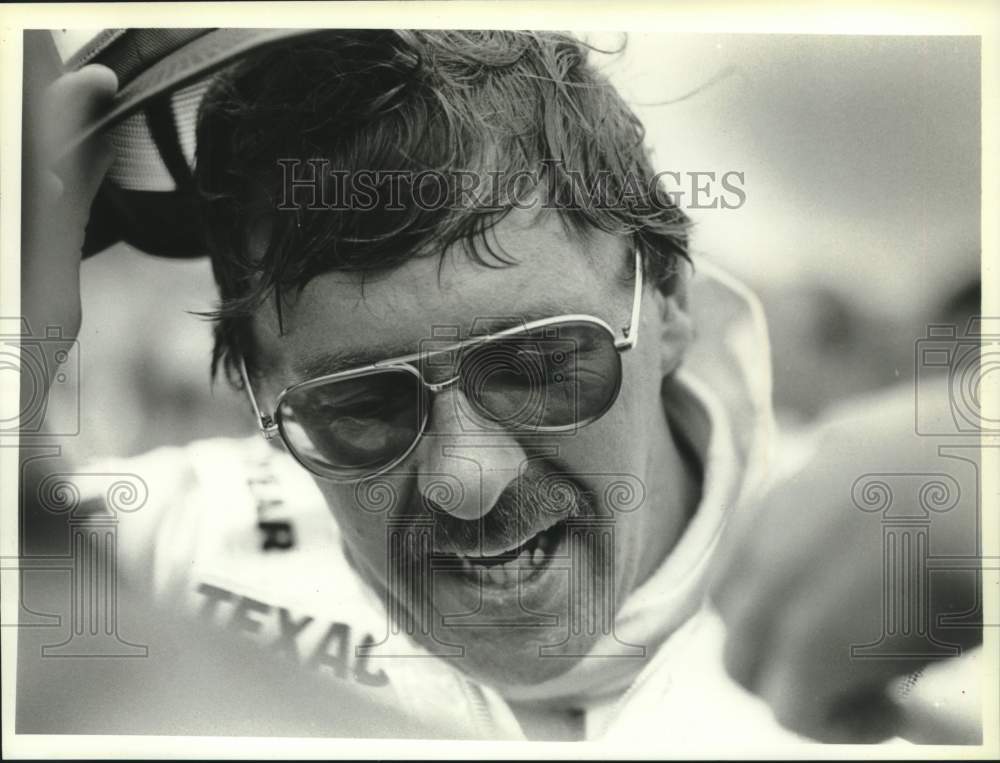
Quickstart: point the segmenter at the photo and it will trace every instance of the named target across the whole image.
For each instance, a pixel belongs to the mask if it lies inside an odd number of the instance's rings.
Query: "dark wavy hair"
[[[641,254],[646,278],[668,293],[673,289],[680,259],[687,259],[687,216],[656,190],[642,125],[611,84],[587,60],[593,49],[570,35],[549,32],[326,30],[248,57],[219,75],[202,102],[198,122],[196,180],[203,201],[204,227],[221,304],[210,316],[216,321],[212,376],[223,366],[230,381],[239,386],[239,358],[253,368],[251,315],[264,300],[275,297],[280,319],[282,295],[302,289],[315,275],[334,270],[385,271],[411,257],[438,254],[459,243],[475,258],[485,242],[493,267],[507,262],[490,247],[486,232],[514,208],[512,199],[492,197],[478,203],[396,208],[384,203],[362,209],[278,209],[286,187],[277,160],[322,158],[340,171],[384,170],[501,172],[536,178],[564,225],[577,232],[595,229],[630,238]],[[250,257],[247,233],[266,219],[270,236],[264,256]],[[608,184],[603,198],[620,199],[618,204],[595,203],[585,188],[601,177]]]

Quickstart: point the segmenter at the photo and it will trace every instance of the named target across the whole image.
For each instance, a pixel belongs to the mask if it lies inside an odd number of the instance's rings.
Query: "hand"
[[[851,648],[878,641],[883,631],[883,567],[886,563],[882,512],[864,512],[852,501],[852,486],[863,475],[888,474],[890,482],[946,474],[960,486],[961,496],[949,512],[931,516],[935,549],[966,556],[976,556],[976,471],[969,463],[940,456],[934,438],[922,438],[913,433],[913,390],[909,386],[889,399],[885,398],[823,428],[816,452],[801,471],[773,488],[749,510],[736,509],[721,545],[710,596],[728,627],[724,658],[727,671],[735,680],[768,703],[780,724],[795,732],[826,742],[872,742],[907,733],[907,715],[885,690],[894,678],[909,674],[929,661],[925,637],[914,631],[893,640],[895,656],[853,657]],[[926,576],[929,584],[918,589],[932,631],[939,615],[966,610],[975,602],[976,577],[971,573]],[[979,628],[952,629],[934,636],[962,649],[982,640]],[[911,567],[895,584],[916,586],[920,572]],[[897,484],[896,500],[904,510],[910,496]],[[896,608],[891,614],[900,618],[913,616]],[[941,411],[947,411],[947,401],[941,396]]]
[[[117,88],[117,78],[108,67],[92,65],[58,77],[41,97],[37,108],[26,108],[24,181],[22,199],[22,271],[21,294],[22,314],[33,332],[43,335],[47,327],[58,327],[65,339],[74,339],[79,331],[82,315],[80,299],[80,272],[81,250],[91,205],[98,188],[113,159],[113,150],[105,135],[92,138],[58,161],[53,161],[70,137],[106,107]],[[47,365],[50,384],[57,364],[50,361]],[[25,390],[21,394],[37,394],[39,390]]]

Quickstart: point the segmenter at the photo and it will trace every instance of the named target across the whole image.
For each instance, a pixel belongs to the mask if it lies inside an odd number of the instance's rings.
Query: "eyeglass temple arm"
[[[277,435],[278,428],[271,415],[263,415],[256,400],[246,367],[245,361],[241,356],[240,361],[240,370],[243,383],[255,415],[260,432],[264,435],[265,439],[270,439]]]
[[[643,277],[641,255],[637,248],[635,254],[635,272],[634,279],[635,283],[632,306],[630,323],[628,327],[623,329],[624,337],[615,343],[619,349],[633,349],[637,343],[641,301],[643,289]]]

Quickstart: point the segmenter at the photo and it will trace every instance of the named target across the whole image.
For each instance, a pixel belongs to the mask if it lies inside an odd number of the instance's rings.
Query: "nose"
[[[440,487],[442,476],[458,483],[458,490],[451,493],[450,500],[443,503],[436,501],[441,508],[456,517],[465,520],[479,519],[490,511],[507,485],[517,477],[527,457],[521,445],[509,432],[474,414],[459,387],[453,387],[436,395],[432,404],[429,426],[416,451],[417,482],[421,495],[430,500],[435,500],[435,489]]]

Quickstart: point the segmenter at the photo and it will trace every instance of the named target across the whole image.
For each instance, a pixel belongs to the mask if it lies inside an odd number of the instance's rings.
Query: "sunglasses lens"
[[[315,471],[333,478],[351,478],[383,468],[406,453],[419,436],[421,428],[421,403],[422,387],[416,375],[404,369],[387,369],[372,374],[299,387],[285,395],[278,410],[278,420],[286,442],[299,460]]]
[[[538,330],[491,341],[466,351],[461,360],[462,391],[478,414],[503,426],[533,429],[563,429],[588,423],[604,414],[617,398],[621,381],[621,361],[611,333],[601,325],[587,322],[568,322],[547,326]]]

